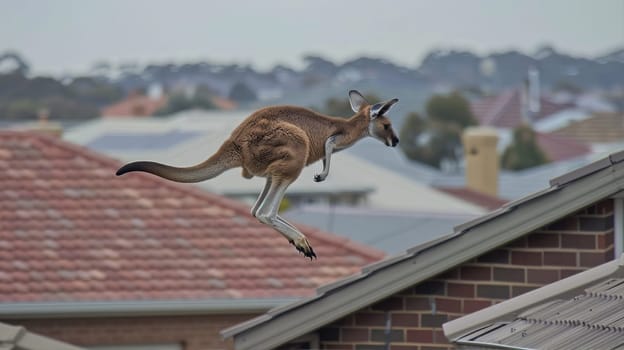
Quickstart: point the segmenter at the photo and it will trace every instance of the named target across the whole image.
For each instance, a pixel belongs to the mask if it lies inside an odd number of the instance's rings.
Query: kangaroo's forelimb
[[[336,135],[330,137],[325,141],[324,150],[325,154],[323,159],[323,169],[321,173],[314,176],[314,181],[319,182],[324,181],[328,175],[330,166],[331,157],[333,153],[336,146]]]

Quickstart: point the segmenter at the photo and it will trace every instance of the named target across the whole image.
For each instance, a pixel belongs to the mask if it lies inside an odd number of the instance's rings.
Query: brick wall
[[[154,317],[126,317],[104,318],[46,319],[20,320],[1,320],[4,322],[15,325],[23,325],[31,331],[79,346],[150,344],[180,344],[184,350],[198,350],[233,349],[232,340],[224,341],[219,333],[223,329],[247,320],[258,315],[252,314],[238,314],[236,315],[180,316]]]
[[[428,350],[453,349],[444,336],[441,325],[445,322],[574,274],[613,259],[614,252],[613,215],[613,200],[606,200],[529,234],[509,244],[489,252],[435,277],[348,316],[319,330],[321,349],[359,350],[384,350],[386,340],[389,336],[392,350]],[[391,323],[391,332],[386,335],[385,326],[388,319]]]

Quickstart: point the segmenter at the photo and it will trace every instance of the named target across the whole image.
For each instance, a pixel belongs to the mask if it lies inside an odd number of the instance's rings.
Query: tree
[[[253,102],[257,100],[257,95],[252,89],[242,82],[236,82],[233,86],[229,94],[229,98],[234,101],[239,102],[245,103],[249,102]]]
[[[505,150],[502,157],[502,168],[510,170],[521,170],[547,163],[548,159],[537,143],[535,133],[531,127],[524,125],[514,128],[513,135],[513,141]]]
[[[433,95],[428,101],[426,105],[426,111],[429,118],[433,121],[450,124],[455,124],[463,129],[468,126],[476,124],[474,117],[471,112],[469,103],[461,94],[454,92],[448,95]]]
[[[409,114],[401,129],[401,148],[409,159],[425,163],[438,168],[456,167],[460,160],[462,153],[461,136],[463,129],[476,123],[470,109],[468,101],[458,93],[452,93],[448,95],[433,95],[426,104],[426,117],[422,118],[416,113]]]
[[[195,109],[203,109],[207,110],[216,109],[216,107],[212,101],[208,96],[196,94],[192,97],[188,97],[183,94],[173,94],[169,99],[166,105],[155,113],[155,115],[162,116],[173,114],[184,110]]]

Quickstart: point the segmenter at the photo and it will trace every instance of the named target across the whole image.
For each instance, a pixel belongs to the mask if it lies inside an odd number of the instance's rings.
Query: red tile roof
[[[102,111],[102,116],[112,117],[141,116],[150,116],[156,113],[160,109],[166,105],[168,100],[166,96],[162,96],[158,98],[153,98],[139,94],[131,94],[125,99],[119,102],[104,108]]]
[[[574,139],[581,142],[596,143],[619,142],[624,140],[624,113],[598,113],[585,120],[575,121],[553,132],[555,134]]]
[[[496,209],[500,207],[509,201],[504,199],[479,192],[465,187],[436,187],[436,189],[454,196],[479,206],[487,209],[492,210]]]
[[[205,192],[190,185],[175,184],[147,174],[136,173],[121,177],[114,176],[118,162],[88,150],[51,137],[33,133],[0,131],[0,267],[0,302],[163,300],[218,298],[255,298],[298,297],[312,295],[318,286],[356,272],[364,265],[382,258],[383,253],[308,227],[303,229],[318,255],[318,260],[311,261],[298,254],[279,233],[252,218],[248,208],[229,199]]]
[[[522,94],[521,89],[514,89],[502,93],[498,95],[487,97],[471,103],[471,109],[480,124],[494,127],[507,128],[513,128],[523,124],[523,111]],[[560,111],[573,107],[572,104],[555,103],[545,98],[540,98],[540,112],[535,116],[535,120],[540,120]]]
[[[554,134],[536,133],[537,142],[539,146],[545,153],[547,157],[550,161],[560,161],[577,157],[591,153],[591,148],[589,145],[567,137]]]

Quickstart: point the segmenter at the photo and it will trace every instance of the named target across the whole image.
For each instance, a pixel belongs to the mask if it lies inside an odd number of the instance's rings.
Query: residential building
[[[319,259],[313,261],[303,258],[280,234],[252,217],[247,206],[189,185],[178,184],[145,174],[135,173],[118,177],[114,175],[121,163],[82,147],[43,134],[0,130],[0,169],[3,175],[0,195],[0,270],[0,321],[67,342],[98,350],[198,350],[231,348],[218,333],[220,329],[242,322],[269,309],[312,295],[316,287],[356,272],[362,266],[383,258],[382,252],[309,227],[302,227]]]
[[[167,103],[168,99],[166,95],[154,96],[147,96],[138,92],[134,92],[130,94],[123,100],[106,107],[102,109],[101,115],[105,117],[129,117],[133,116],[140,117],[152,116],[160,109],[164,107]]]
[[[302,301],[272,310],[256,318],[223,331],[224,336],[233,338],[236,350],[306,348],[355,350],[364,349],[450,349],[454,347],[445,336],[441,326],[447,322],[605,263],[622,254],[624,243],[624,206],[622,190],[624,186],[624,152],[619,152],[551,180],[548,188],[511,202],[488,214],[455,227],[454,232],[423,244],[409,248],[404,252],[365,267],[359,273],[318,288],[315,295]]]

